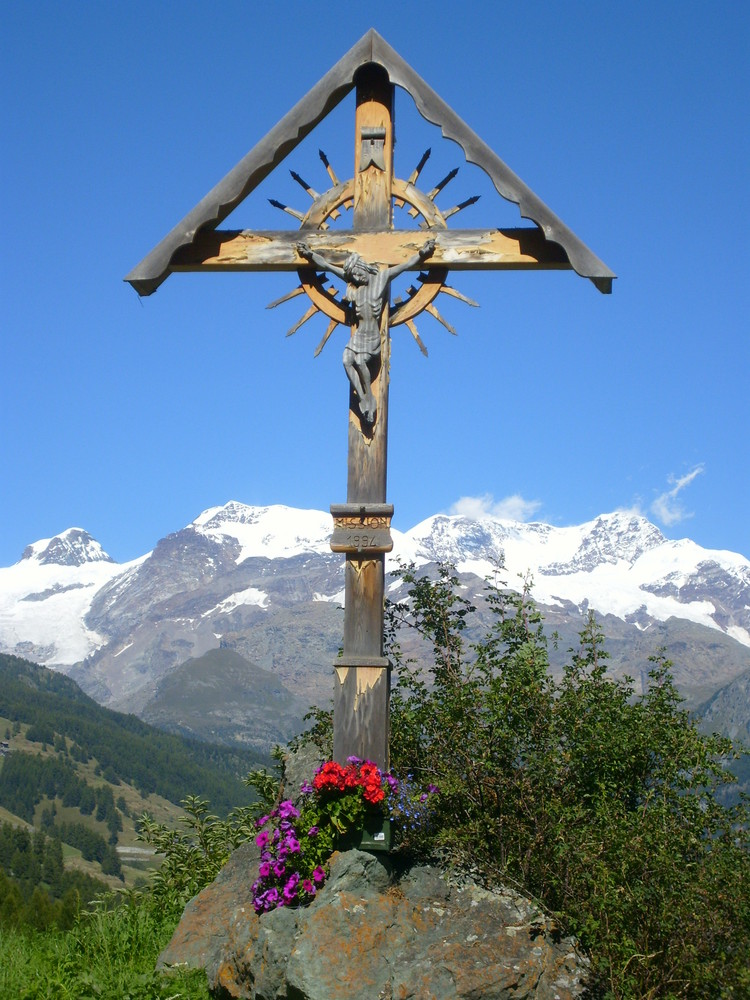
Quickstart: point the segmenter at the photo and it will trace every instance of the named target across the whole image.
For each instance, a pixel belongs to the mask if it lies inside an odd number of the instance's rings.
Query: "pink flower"
[[[299,818],[299,811],[296,809],[291,800],[283,800],[279,806],[279,815],[282,820],[288,820],[292,818]]]
[[[292,874],[284,887],[283,892],[284,899],[288,902],[292,902],[297,896],[297,885],[299,881],[299,874],[295,872]]]
[[[313,879],[316,884],[322,883],[325,879],[326,875],[324,870],[321,866],[317,866],[313,872]]]

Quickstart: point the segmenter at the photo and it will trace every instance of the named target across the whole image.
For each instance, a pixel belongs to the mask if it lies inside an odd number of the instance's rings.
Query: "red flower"
[[[345,786],[344,781],[344,769],[334,761],[324,763],[315,776],[312,783],[315,790],[337,789],[343,791]]]
[[[381,786],[371,786],[369,785],[364,787],[363,794],[365,800],[372,804],[376,804],[380,802],[384,799],[384,792]]]
[[[314,790],[320,792],[347,791],[361,788],[364,799],[371,804],[377,804],[384,800],[384,792],[382,786],[383,778],[380,769],[372,762],[350,762],[344,767],[330,760],[321,766],[315,776],[312,783]]]
[[[351,789],[358,787],[361,784],[357,769],[354,765],[350,765],[345,769],[344,776],[344,788]]]

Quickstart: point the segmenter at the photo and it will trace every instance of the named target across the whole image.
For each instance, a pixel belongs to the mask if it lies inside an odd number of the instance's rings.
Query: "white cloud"
[[[477,519],[490,518],[496,518],[520,521],[528,521],[542,505],[540,501],[524,499],[519,493],[497,501],[489,493],[478,497],[462,497],[451,506],[449,514],[458,514]]]
[[[616,512],[626,515],[636,517],[644,517],[645,515],[641,505],[639,501],[634,501],[632,504],[626,507],[620,507],[616,508]]]
[[[672,475],[668,476],[668,481],[673,487],[659,495],[651,504],[651,511],[657,519],[667,526],[678,523],[692,516],[692,512],[686,512],[678,498],[679,493],[689,485],[696,477],[704,472],[704,464],[699,464],[693,470],[678,479]]]

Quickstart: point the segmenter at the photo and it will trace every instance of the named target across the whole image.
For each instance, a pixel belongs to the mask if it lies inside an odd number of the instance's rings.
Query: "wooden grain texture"
[[[389,725],[390,671],[388,667],[353,666],[337,665],[335,669],[334,710],[334,759],[343,764],[349,756],[353,755],[365,760],[371,760],[384,769],[388,769],[389,757]]]
[[[308,262],[297,253],[296,244],[302,237],[316,250],[341,266],[349,253],[357,251],[368,262],[393,266],[404,262],[416,253],[428,234],[436,243],[434,254],[413,270],[428,270],[448,267],[452,270],[529,270],[570,269],[570,263],[563,249],[557,244],[546,240],[541,230],[531,227],[497,229],[389,230],[358,232],[353,230],[305,231],[217,231],[202,233],[191,246],[178,252],[171,265],[172,271],[294,271],[308,266]]]
[[[355,158],[354,221],[354,230],[381,229],[389,228],[391,223],[391,196],[393,177],[393,116],[394,94],[386,72],[383,68],[372,64],[360,70],[357,74],[355,124]],[[375,129],[384,129],[382,156],[383,169],[372,163],[362,169],[363,132]]]
[[[369,71],[377,64],[390,80],[410,94],[422,116],[441,128],[443,136],[459,144],[468,162],[476,164],[487,173],[500,195],[519,206],[521,217],[534,221],[549,239],[564,246],[573,268],[580,274],[591,279],[601,292],[611,293],[614,273],[588,249],[455,113],[374,30],[370,30],[308,93],[160,242],[126,277],[139,294],[148,295],[154,292],[168,275],[176,253],[190,244],[203,232],[217,227],[305,137],[358,82],[363,69]]]
[[[357,655],[377,657],[382,655],[382,636],[384,585],[384,558],[382,554],[366,554],[364,558],[359,554],[354,553],[347,556],[345,568],[345,593],[344,656]]]

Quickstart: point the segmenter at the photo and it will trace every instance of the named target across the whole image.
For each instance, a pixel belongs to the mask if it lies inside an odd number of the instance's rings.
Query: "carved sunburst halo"
[[[424,355],[428,353],[414,321],[420,313],[427,312],[455,336],[456,330],[441,314],[435,304],[438,295],[445,294],[476,308],[478,303],[447,284],[448,268],[434,267],[427,271],[421,272],[403,295],[396,297],[390,306],[389,327],[406,325]],[[298,269],[299,285],[267,306],[269,310],[303,295],[310,301],[307,309],[286,334],[290,337],[315,315],[322,314],[329,319],[325,334],[313,353],[318,356],[338,325],[349,327],[352,321],[343,291],[325,274],[311,267]],[[479,196],[472,196],[444,211],[437,206],[436,198],[458,173],[458,168],[453,169],[426,194],[416,187],[416,183],[432,152],[428,148],[406,181],[395,177],[392,184],[392,209],[405,211],[416,226],[415,231],[446,230],[448,219],[477,201]],[[320,194],[294,171],[290,171],[292,177],[310,196],[312,203],[305,213],[274,199],[269,199],[273,206],[299,220],[301,229],[307,238],[316,233],[330,230],[330,222],[337,220],[354,206],[355,179],[340,182],[325,153],[321,150],[319,155],[333,187]],[[348,251],[345,246],[340,251],[342,262]]]

